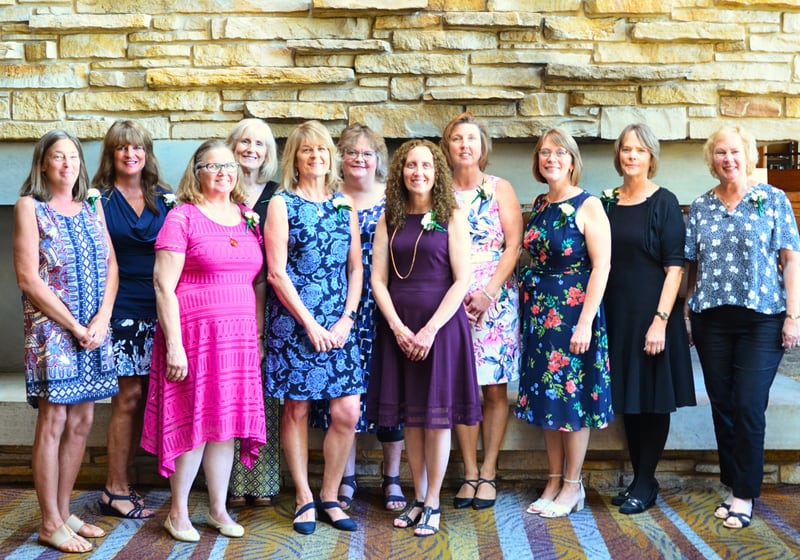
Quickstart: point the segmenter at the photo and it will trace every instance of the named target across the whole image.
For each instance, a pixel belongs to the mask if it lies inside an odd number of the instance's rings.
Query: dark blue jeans
[[[750,499],[759,497],[763,475],[765,427],[769,392],[784,351],[780,341],[784,314],[766,315],[739,306],[723,306],[691,314],[692,337],[699,356],[710,401],[719,457],[721,482],[731,488],[736,498]]]

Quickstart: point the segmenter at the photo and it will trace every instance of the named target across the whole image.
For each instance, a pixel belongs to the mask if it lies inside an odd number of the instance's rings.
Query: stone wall
[[[245,116],[263,117],[282,138],[300,121],[319,118],[336,134],[347,122],[364,121],[388,138],[438,135],[446,121],[465,108],[489,120],[495,138],[531,138],[550,126],[561,125],[581,139],[613,139],[624,125],[641,119],[651,124],[662,140],[701,140],[724,121],[742,122],[762,141],[800,137],[800,11],[795,0],[170,0],[0,0],[0,141],[31,141],[55,126],[70,128],[82,139],[101,139],[111,121],[124,116],[141,120],[157,139],[196,139],[225,135],[231,124]]]

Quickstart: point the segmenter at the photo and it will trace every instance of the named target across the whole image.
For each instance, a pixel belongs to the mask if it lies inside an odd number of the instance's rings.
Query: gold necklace
[[[393,249],[393,242],[397,232],[397,228],[394,229],[390,242],[390,257],[394,271],[398,278],[404,280],[410,276],[414,267],[417,254],[418,245],[424,230],[421,226],[421,228],[414,246],[411,265],[408,273],[404,276],[399,273],[396,264]]]

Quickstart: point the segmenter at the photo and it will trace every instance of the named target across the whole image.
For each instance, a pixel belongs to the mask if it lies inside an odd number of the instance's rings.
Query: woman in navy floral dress
[[[704,145],[704,158],[713,177],[719,179],[719,184],[695,200],[690,206],[684,255],[689,262],[689,283],[690,335],[697,349],[711,406],[719,457],[721,482],[731,491],[714,512],[727,528],[736,529],[747,527],[752,520],[753,500],[759,496],[763,477],[764,443],[769,392],[784,351],[797,347],[800,341],[800,239],[792,208],[784,192],[770,185],[756,183],[750,177],[757,161],[756,140],[740,126],[728,126],[715,131]]]
[[[534,177],[548,184],[548,192],[535,198],[523,244],[533,260],[522,276],[523,293],[522,368],[516,415],[530,424],[543,428],[550,472],[547,485],[541,497],[529,506],[528,511],[546,517],[560,517],[582,508],[585,494],[580,475],[589,440],[590,428],[604,428],[613,419],[605,316],[601,302],[610,267],[610,228],[601,202],[578,187],[582,169],[582,161],[575,140],[561,129],[550,129],[541,137],[534,151]]]
[[[268,293],[266,343],[266,390],[271,396],[285,399],[282,423],[282,446],[296,489],[296,509],[294,529],[305,535],[315,530],[315,504],[308,480],[308,419],[311,400],[330,399],[331,421],[323,446],[325,464],[320,495],[321,516],[339,530],[355,530],[356,525],[341,509],[337,495],[348,455],[353,444],[356,424],[360,410],[360,395],[364,390],[359,348],[353,327],[361,294],[363,270],[357,217],[350,198],[339,192],[338,153],[327,129],[317,121],[309,121],[297,127],[288,137],[282,161],[282,180],[279,192],[269,203],[265,232],[268,278],[273,290]]]

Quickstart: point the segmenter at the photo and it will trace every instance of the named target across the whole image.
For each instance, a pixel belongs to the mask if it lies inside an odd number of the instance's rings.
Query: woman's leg
[[[314,500],[308,481],[308,418],[310,407],[310,401],[299,401],[286,398],[284,402],[284,408],[281,426],[281,441],[288,467],[296,488],[296,504],[298,508]],[[313,521],[315,517],[313,507],[294,521],[299,522]]]
[[[565,464],[565,454],[564,443],[560,432],[555,430],[544,429],[543,432],[548,462],[548,470],[550,475],[540,498],[544,500],[555,500],[560,491],[563,477],[552,476],[559,473],[563,475]]]
[[[129,494],[129,469],[135,455],[141,435],[142,414],[146,389],[147,377],[137,376],[118,377],[120,392],[111,399],[111,416],[108,427],[107,436],[108,467],[107,478],[105,487],[110,494],[125,496]],[[124,515],[133,509],[136,505],[129,501],[115,500],[112,506]],[[142,510],[141,515],[146,518],[152,514],[152,510]],[[109,503],[109,499],[104,493],[100,498],[103,503]]]
[[[171,506],[168,514],[173,528],[178,531],[186,531],[193,528],[190,518],[188,508],[189,495],[204,455],[206,444],[201,445],[177,457],[175,461],[175,471],[169,478],[171,493]]]
[[[425,464],[425,440],[424,429],[419,427],[405,427],[405,443],[407,460],[411,471],[414,487],[414,502],[424,503],[426,499],[426,495],[428,491],[428,477]],[[422,507],[414,506],[407,511],[404,515],[411,520],[416,520],[421,513]],[[395,527],[406,527],[406,521],[402,520],[402,516],[394,521]]]
[[[424,450],[425,456],[424,460],[428,486],[424,501],[425,506],[435,510],[440,509],[440,494],[449,459],[451,446],[451,429],[424,429]],[[440,521],[440,514],[436,513],[428,521],[429,525],[438,528]],[[436,531],[419,527],[415,530],[415,534],[422,536],[431,534]]]
[[[404,443],[401,435],[401,439],[396,439],[392,441],[382,441],[383,458],[382,477],[398,477],[400,473],[400,465]],[[404,495],[400,484],[393,484],[385,485],[384,492],[385,496],[394,496],[399,497]],[[394,511],[405,508],[407,504],[407,500],[393,500],[385,503],[386,508]],[[402,435],[402,428],[398,431]]]
[[[665,414],[643,414],[633,416],[638,420],[640,438],[638,443],[639,451],[639,462],[635,482],[631,489],[633,496],[644,502],[651,496],[656,485],[655,473],[666,444],[670,426],[670,413]]]
[[[360,394],[335,398],[330,400],[331,423],[325,435],[323,443],[324,469],[320,497],[322,502],[338,502],[337,493],[344,471],[347,459],[354,446],[355,434],[355,427],[360,414]],[[335,508],[327,511],[333,522],[347,517],[343,511]]]
[[[477,451],[480,428],[480,424],[476,424],[471,426],[458,424],[454,426],[454,430],[463,461],[464,465],[464,480],[455,497],[456,505],[460,499],[465,501],[467,506],[475,496],[475,492],[479,475],[479,471],[477,459]]]
[[[216,522],[223,524],[229,524],[234,523],[227,510],[226,505],[227,490],[233,463],[234,453],[234,438],[221,442],[207,442],[205,448],[202,464],[207,484],[209,496],[209,513]]]
[[[339,485],[338,496],[347,496],[351,501],[355,494],[355,488],[349,484],[345,484],[344,480],[348,477],[353,477],[355,480],[356,466],[356,453],[357,437],[355,437],[349,453],[346,459],[341,483]],[[340,501],[340,504],[342,508],[350,507],[347,503]]]
[[[632,488],[637,484],[640,470],[641,451],[640,446],[642,438],[642,415],[638,414],[623,414],[623,422],[629,454],[633,472],[633,479],[628,487]]]
[[[564,451],[565,461],[562,487],[554,501],[556,505],[569,506],[575,504],[581,496],[581,473],[583,464],[588,447],[590,432],[589,428],[585,427],[577,431],[571,432],[556,432],[561,438]]]
[[[508,422],[509,408],[506,383],[483,386],[483,418],[482,427],[483,449],[483,459],[479,474],[480,478],[486,480],[495,480],[496,474],[498,457]],[[481,484],[475,494],[477,498],[490,500],[496,498],[496,490],[491,484]]]
[[[60,515],[66,520],[70,514],[70,505],[71,495],[84,455],[88,436],[92,426],[94,409],[94,401],[66,406],[66,421],[59,448],[58,506]]]

